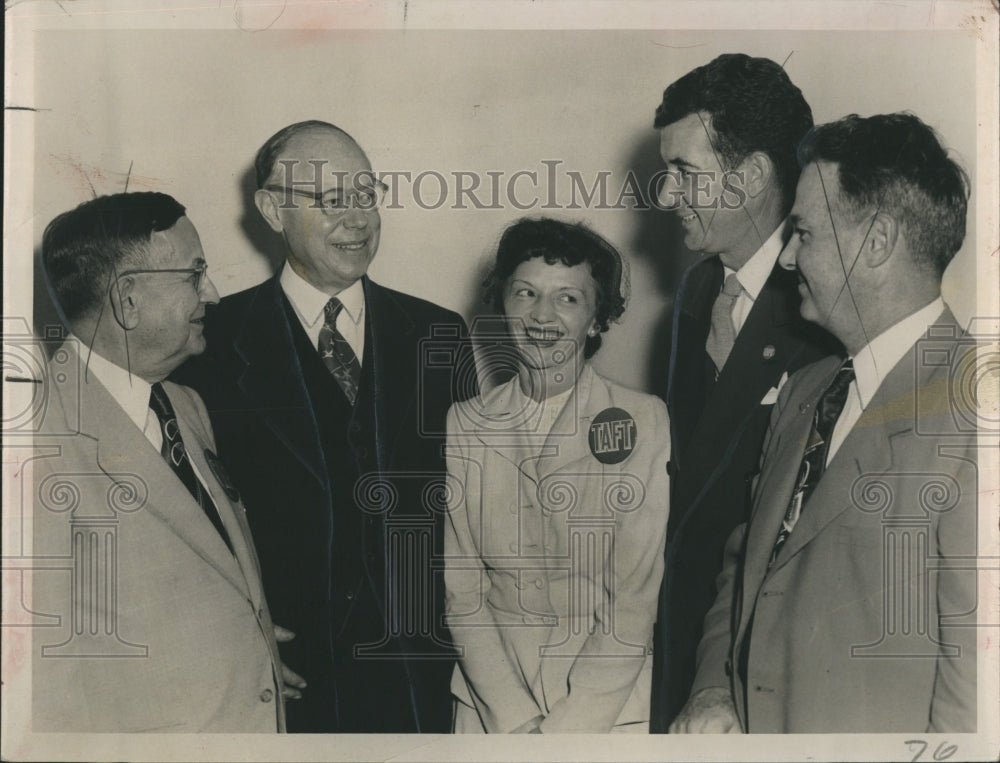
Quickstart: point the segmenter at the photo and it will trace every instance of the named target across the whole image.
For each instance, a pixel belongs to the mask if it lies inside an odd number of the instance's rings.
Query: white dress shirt
[[[286,263],[283,267],[279,280],[281,287],[292,306],[294,311],[311,342],[312,346],[318,348],[319,335],[325,321],[324,309],[331,296],[321,291],[300,276]],[[363,363],[365,298],[362,284],[360,279],[336,295],[344,306],[337,317],[336,328],[350,345],[358,360],[359,365]]]
[[[850,385],[845,405],[834,427],[827,456],[827,465],[871,401],[886,376],[933,323],[941,316],[945,308],[943,298],[939,297],[897,323],[873,339],[852,358],[856,378]]]
[[[744,324],[756,300],[774,268],[783,247],[782,235],[785,225],[783,221],[762,245],[740,269],[735,271],[724,265],[724,279],[735,272],[742,288],[733,305],[732,318],[735,331],[737,335]]]
[[[152,385],[145,380],[112,362],[92,350],[71,334],[66,341],[77,343],[85,368],[84,382],[88,382],[91,375],[105,388],[127,416],[144,435],[157,452],[161,452],[163,437],[159,419],[149,405]],[[193,460],[188,459],[198,480],[205,486],[205,481]]]

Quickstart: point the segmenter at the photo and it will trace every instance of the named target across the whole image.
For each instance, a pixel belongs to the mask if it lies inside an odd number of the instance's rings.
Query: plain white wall
[[[558,200],[569,201],[567,171],[578,171],[589,183],[603,171],[611,172],[609,188],[618,189],[630,169],[643,179],[660,167],[652,115],[665,87],[680,75],[724,52],[745,52],[782,62],[811,105],[817,123],[855,112],[865,115],[909,109],[936,128],[976,180],[975,51],[970,35],[956,33],[569,31],[268,31],[131,30],[127,31],[39,31],[36,40],[36,106],[45,110],[35,114],[35,243],[51,217],[96,194],[121,191],[131,164],[130,190],[161,190],[181,200],[200,233],[215,283],[224,296],[268,278],[280,244],[254,215],[248,174],[255,151],[277,128],[313,117],[337,123],[356,137],[378,171],[440,172],[451,180],[451,194],[440,210],[420,209],[402,186],[399,209],[383,210],[381,247],[370,272],[377,281],[456,309],[470,319],[481,309],[478,285],[498,236],[507,223],[528,213],[587,221],[622,250],[631,265],[632,297],[622,323],[613,327],[595,361],[599,370],[633,387],[653,389],[666,366],[663,333],[676,278],[693,256],[668,244],[666,213],[625,209],[539,210],[450,208],[455,200],[452,172],[504,172],[504,182],[521,169],[546,174],[543,160],[560,162]],[[962,321],[972,312],[975,292],[974,220],[971,214],[966,246],[946,275],[946,296]],[[36,286],[36,318],[46,320],[43,292]],[[428,179],[422,198],[434,201],[437,185]],[[529,198],[527,181],[521,180],[521,198]],[[549,190],[541,181],[541,204]]]

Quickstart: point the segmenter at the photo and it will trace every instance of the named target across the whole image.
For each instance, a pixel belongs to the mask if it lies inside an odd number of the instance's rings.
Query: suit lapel
[[[755,491],[754,511],[749,524],[745,553],[744,586],[744,600],[752,602],[767,571],[767,565],[783,518],[794,490],[801,461],[812,426],[816,404],[835,376],[840,365],[839,359],[831,358],[823,361],[825,369],[818,377],[818,381],[802,394],[789,399],[787,411],[794,417],[773,435],[775,440]],[[796,526],[779,558],[785,558],[785,550],[800,527]],[[749,608],[743,612],[749,617]]]
[[[471,413],[471,430],[478,441],[501,458],[510,463],[537,486],[539,480],[537,465],[538,459],[550,454],[540,435],[534,434],[538,431],[540,419],[538,407],[529,404],[519,387],[518,376],[467,402],[464,407]],[[473,410],[472,405],[478,401],[479,409]]]
[[[223,468],[217,458],[210,464],[205,454],[210,445],[201,438],[198,430],[188,424],[197,420],[198,414],[193,408],[189,407],[183,395],[171,395],[188,456],[202,479],[202,484],[209,492],[232,544],[234,554],[254,606],[259,607],[263,605],[264,599],[262,584],[259,574],[259,562],[251,538],[251,534],[244,510],[240,503],[234,503],[220,483],[216,469]],[[171,385],[164,384],[169,394]],[[216,531],[215,536],[225,545]]]
[[[705,346],[710,326],[711,308],[721,288],[723,273],[721,262],[716,258],[697,263],[687,270],[679,286],[673,321],[667,400],[670,409],[674,459],[679,466],[683,465],[687,446],[704,405],[705,395],[705,381],[702,371],[706,358]]]
[[[538,459],[537,470],[539,482],[551,474],[591,455],[589,444],[589,429],[592,419],[603,410],[611,406],[611,397],[606,387],[587,362],[574,389],[553,425],[546,439],[545,454]]]
[[[880,474],[892,471],[895,458],[893,444],[896,437],[913,430],[915,370],[919,375],[918,383],[929,382],[938,368],[915,369],[916,348],[912,346],[885,378],[867,407],[831,460],[803,510],[801,517],[775,561],[775,569],[785,563],[814,538],[839,515],[857,504],[858,497],[852,495],[861,474]]]
[[[365,276],[362,281],[365,293],[366,307],[365,311],[366,339],[362,376],[369,383],[363,385],[354,411],[370,410],[373,406],[375,414],[376,450],[380,469],[389,471],[396,441],[419,392],[416,372],[420,367],[420,358],[415,356],[418,346],[413,337],[415,327],[412,319],[387,290],[372,282]],[[365,374],[370,363],[371,373]]]
[[[723,431],[736,431],[744,419],[752,414],[769,389],[778,380],[776,370],[786,367],[791,349],[778,329],[789,323],[790,317],[781,289],[784,271],[775,270],[759,294],[738,335],[731,353],[707,401],[697,426],[697,432],[711,433],[712,442],[705,445],[720,455],[723,444],[718,441],[717,433]],[[741,416],[737,422],[733,421],[734,411]],[[703,458],[704,450],[700,448],[699,458]]]
[[[243,326],[234,343],[235,352],[246,364],[236,383],[249,400],[253,409],[259,413],[280,442],[294,454],[320,483],[325,485],[326,479],[319,433],[312,411],[284,304],[284,298],[277,275],[261,286],[245,313]]]
[[[80,423],[81,433],[97,440],[97,464],[112,482],[119,483],[119,475],[136,474],[146,487],[146,501],[142,509],[161,521],[207,563],[214,568],[246,596],[247,587],[240,570],[225,543],[201,508],[166,462],[97,380],[93,378],[81,387]],[[182,426],[182,438],[191,430]]]
[[[702,410],[695,429],[687,445],[685,459],[690,477],[687,482],[699,485],[696,497],[677,507],[690,514],[713,485],[717,476],[723,472],[729,449],[738,442],[747,423],[760,409],[761,401],[771,387],[778,383],[781,372],[789,367],[802,345],[788,329],[795,316],[796,305],[789,297],[788,273],[777,266],[760,292],[736,340],[731,355]],[[672,515],[670,522],[674,526],[685,519],[683,515]]]

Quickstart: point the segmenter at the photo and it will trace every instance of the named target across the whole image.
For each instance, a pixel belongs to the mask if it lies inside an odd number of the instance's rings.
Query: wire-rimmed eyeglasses
[[[286,196],[280,208],[294,208],[294,204],[289,200],[287,194],[296,194],[313,199],[313,208],[321,209],[325,215],[332,217],[338,217],[351,210],[370,211],[378,209],[383,202],[389,187],[377,180],[372,187],[346,191],[338,189],[330,190],[319,193],[302,189],[278,185],[265,185],[264,190],[275,192],[284,192]]]
[[[192,279],[192,283],[196,291],[200,291],[205,282],[208,265],[204,262],[192,268],[137,269],[127,270],[115,275],[115,282],[125,277],[134,275],[160,273],[181,273],[186,274]]]

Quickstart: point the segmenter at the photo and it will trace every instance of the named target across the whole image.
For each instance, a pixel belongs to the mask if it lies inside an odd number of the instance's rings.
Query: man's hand
[[[721,687],[712,687],[703,689],[692,695],[680,713],[667,730],[672,734],[695,733],[741,733],[730,689]]]
[[[302,697],[300,689],[305,689],[307,685],[306,681],[299,675],[282,663],[281,666],[283,686],[282,691],[283,697],[287,699],[297,699]],[[296,636],[293,632],[276,624],[274,626],[274,633],[276,641],[280,643],[292,640]]]

